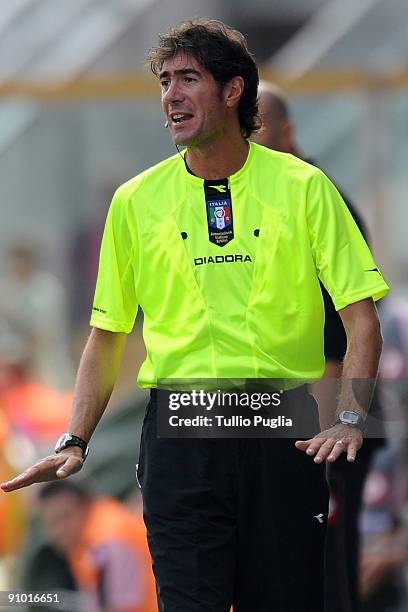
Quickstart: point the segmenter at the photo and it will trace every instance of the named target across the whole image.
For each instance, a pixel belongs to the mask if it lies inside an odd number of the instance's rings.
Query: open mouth
[[[182,124],[187,121],[193,117],[191,114],[177,113],[179,114],[176,114],[172,115],[171,119],[174,124],[178,125]]]

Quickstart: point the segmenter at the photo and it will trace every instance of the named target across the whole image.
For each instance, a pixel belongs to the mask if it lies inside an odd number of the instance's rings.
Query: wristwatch
[[[343,410],[337,415],[335,423],[340,423],[352,426],[357,427],[361,430],[363,430],[365,421],[361,414],[352,410]]]
[[[83,456],[83,461],[87,458],[89,451],[89,447],[87,443],[81,438],[67,432],[63,434],[58,440],[55,447],[55,453],[60,453],[62,450],[72,446],[77,446],[81,448]]]

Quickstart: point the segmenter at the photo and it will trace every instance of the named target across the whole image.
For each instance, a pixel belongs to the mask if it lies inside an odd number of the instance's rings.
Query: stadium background
[[[408,144],[408,8],[406,0],[225,0],[70,0],[66,4],[49,0],[4,0],[0,13],[0,182],[1,206],[0,243],[0,275],[7,277],[9,248],[29,244],[38,253],[38,266],[59,279],[66,292],[67,351],[75,368],[85,338],[95,268],[94,261],[101,227],[111,195],[118,184],[175,151],[164,128],[157,82],[143,67],[147,50],[156,43],[158,33],[180,20],[204,15],[224,20],[247,35],[249,45],[259,63],[262,76],[280,84],[288,93],[301,149],[314,158],[356,203],[369,227],[374,253],[392,289],[393,316],[404,321],[408,276],[407,230]],[[122,496],[130,494],[138,444],[136,434],[123,437],[132,420],[138,432],[144,397],[134,386],[134,375],[144,353],[139,334],[131,336],[118,387],[112,399],[107,419],[98,430],[87,470],[94,475],[99,490]],[[39,438],[9,422],[3,447],[8,465],[17,470],[51,444],[51,436]],[[0,587],[18,586],[21,579],[20,563],[36,538],[27,526],[25,538],[10,537],[0,564]],[[20,494],[21,518],[16,515],[2,529],[21,534],[20,524],[30,524],[33,492]],[[408,357],[401,348],[396,377],[405,377]],[[9,346],[0,344],[1,362],[7,362]],[[395,353],[386,373],[395,373]],[[73,385],[67,376],[65,392]]]

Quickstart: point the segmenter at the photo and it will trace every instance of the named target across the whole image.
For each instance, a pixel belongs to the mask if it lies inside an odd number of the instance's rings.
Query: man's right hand
[[[46,457],[40,460],[16,477],[9,481],[2,483],[0,487],[4,492],[11,492],[25,487],[35,483],[45,482],[65,478],[79,471],[82,467],[84,461],[81,448],[75,447],[69,447],[58,454],[54,454]]]

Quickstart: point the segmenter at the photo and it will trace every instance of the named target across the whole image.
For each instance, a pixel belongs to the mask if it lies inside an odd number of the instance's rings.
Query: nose
[[[173,79],[170,83],[166,90],[163,92],[162,99],[164,105],[172,104],[182,101],[184,97],[183,94],[181,86],[180,88],[180,83],[178,79]]]

